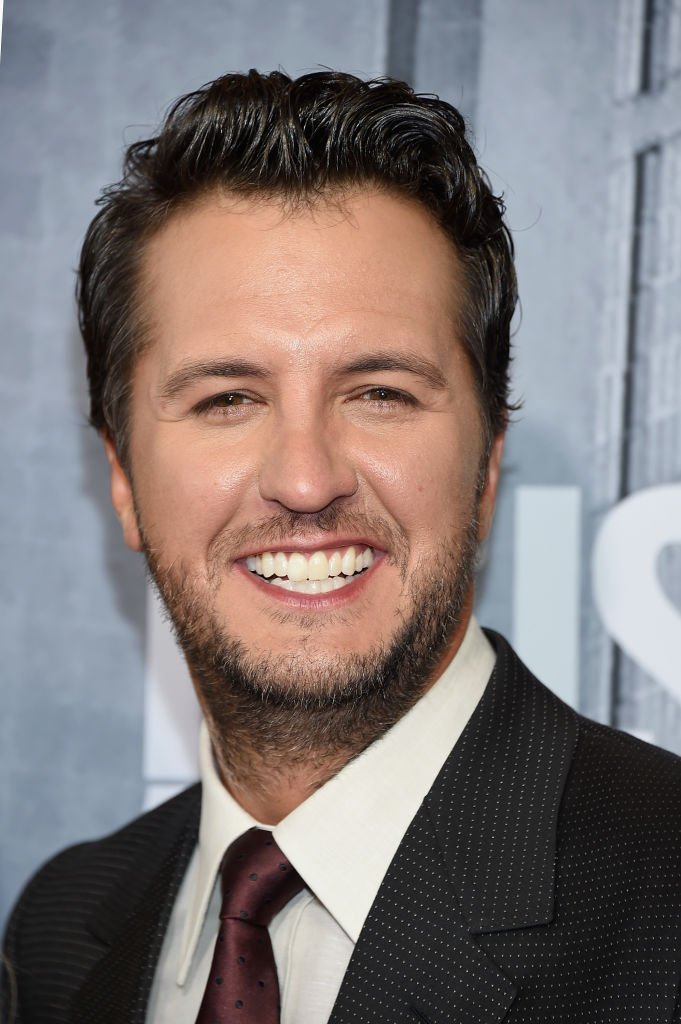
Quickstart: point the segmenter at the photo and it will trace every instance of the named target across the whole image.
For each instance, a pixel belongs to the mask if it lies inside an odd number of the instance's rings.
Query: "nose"
[[[350,457],[344,450],[341,438],[325,425],[305,418],[285,423],[279,421],[272,431],[261,465],[259,479],[260,494],[264,500],[277,503],[288,510],[303,513],[319,512],[339,499],[351,496],[356,492],[358,484],[357,474]]]

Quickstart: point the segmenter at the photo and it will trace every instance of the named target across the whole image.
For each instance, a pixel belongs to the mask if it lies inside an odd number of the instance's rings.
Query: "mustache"
[[[234,551],[250,547],[261,550],[268,550],[286,541],[292,536],[303,539],[309,536],[342,532],[367,536],[375,540],[396,564],[401,565],[406,561],[408,550],[407,538],[405,532],[381,516],[331,505],[314,513],[301,513],[285,509],[275,514],[255,520],[238,529],[224,531],[215,538],[209,552],[209,559],[211,563],[215,560],[222,563]]]

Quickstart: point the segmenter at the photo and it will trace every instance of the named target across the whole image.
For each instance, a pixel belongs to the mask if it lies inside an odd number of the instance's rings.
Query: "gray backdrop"
[[[0,738],[0,921],[27,875],[58,846],[108,831],[138,812],[145,798],[145,681],[150,648],[147,592],[141,563],[123,547],[108,501],[106,467],[96,439],[85,423],[84,363],[76,330],[72,295],[78,248],[99,188],[118,176],[122,146],[152,129],[170,99],[227,70],[283,67],[292,74],[324,65],[368,74],[395,73],[460,105],[475,128],[480,159],[506,197],[517,246],[523,308],[517,334],[516,392],[526,403],[510,434],[504,487],[480,588],[479,618],[510,636],[546,682],[591,715],[681,752],[681,672],[674,645],[681,630],[681,535],[646,517],[635,498],[649,493],[657,509],[671,509],[681,482],[681,14],[677,0],[344,0],[196,0],[190,5],[174,0],[5,0],[0,86],[0,404],[0,626],[3,670]],[[630,557],[644,532],[653,537],[651,583],[670,623],[664,630],[649,604],[623,613],[616,596],[638,594]],[[617,509],[641,512],[624,545],[611,528]],[[597,543],[605,554],[591,567]]]

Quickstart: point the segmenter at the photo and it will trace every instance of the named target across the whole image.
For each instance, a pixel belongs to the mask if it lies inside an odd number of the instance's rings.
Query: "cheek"
[[[371,486],[381,503],[413,539],[417,537],[425,543],[435,543],[470,516],[477,479],[477,459],[471,445],[462,443],[455,431],[448,429],[404,438],[390,450],[383,449],[380,456],[365,462]]]
[[[140,448],[149,454],[136,472],[136,488],[140,513],[143,524],[153,538],[163,544],[165,540],[181,550],[189,551],[194,545],[207,543],[228,524],[241,506],[253,471],[232,453],[227,458],[214,442],[197,444],[195,438],[188,444],[178,431],[160,431],[154,442]]]

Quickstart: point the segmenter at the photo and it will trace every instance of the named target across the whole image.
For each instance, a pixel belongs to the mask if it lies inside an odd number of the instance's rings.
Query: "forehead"
[[[336,201],[320,201],[314,206],[285,211],[279,203],[210,196],[178,213],[149,241],[142,263],[142,308],[152,344],[170,364],[183,356],[188,346],[196,350],[259,339],[283,355],[304,349],[309,360],[331,357],[339,346],[378,333],[382,344],[406,338],[426,346],[451,350],[460,302],[460,274],[455,249],[426,209],[415,202],[380,192],[363,191]]]

